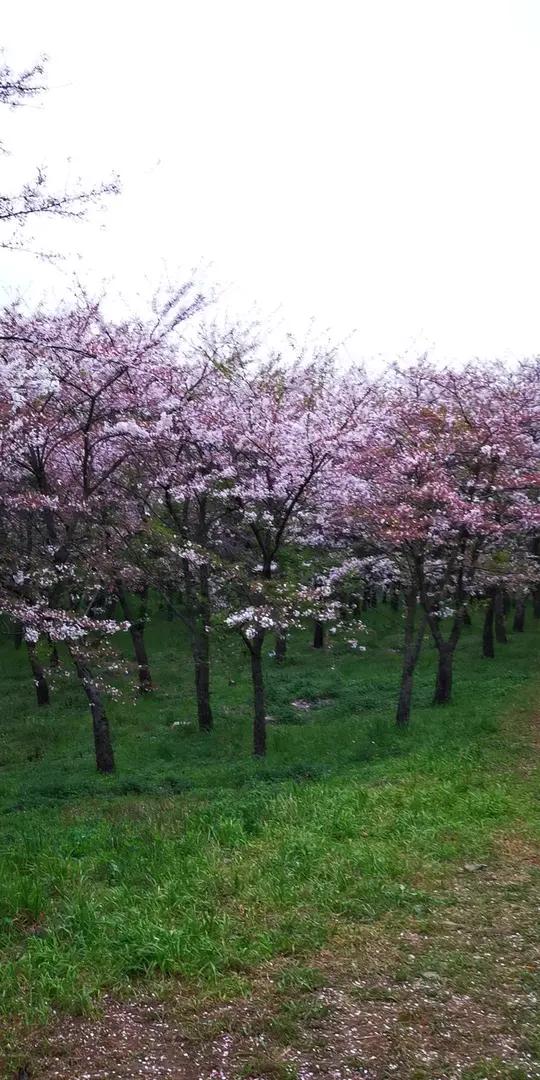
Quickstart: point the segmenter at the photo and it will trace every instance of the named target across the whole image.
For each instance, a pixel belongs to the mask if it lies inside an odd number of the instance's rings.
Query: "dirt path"
[[[499,853],[490,866],[461,869],[429,916],[353,928],[308,963],[288,960],[268,965],[254,980],[250,997],[226,1003],[186,1001],[180,996],[127,1004],[106,1000],[99,1020],[61,1020],[36,1049],[27,1074],[34,1080],[227,1080],[250,1076],[273,1080],[309,1080],[313,1077],[337,1080],[381,1080],[392,1077],[407,1080],[475,1080],[540,1078],[540,850],[516,837],[500,841]]]

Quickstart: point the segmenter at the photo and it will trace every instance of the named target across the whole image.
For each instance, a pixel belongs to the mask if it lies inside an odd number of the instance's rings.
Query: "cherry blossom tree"
[[[489,371],[473,364],[460,372],[434,369],[424,358],[407,369],[393,373],[379,399],[376,422],[367,441],[362,432],[349,463],[352,480],[348,490],[349,519],[399,564],[406,604],[406,638],[402,684],[397,720],[401,724],[408,722],[413,673],[421,645],[423,620],[415,630],[415,608],[419,602],[439,654],[434,702],[446,703],[451,697],[453,657],[461,632],[467,599],[473,592],[480,553],[487,543],[506,545],[511,537],[530,533],[539,517],[535,494],[539,480],[537,447],[523,419],[516,380],[500,366]]]
[[[113,594],[124,567],[124,550],[118,539],[130,530],[131,506],[124,496],[124,477],[131,458],[133,430],[138,428],[143,399],[151,400],[158,367],[176,329],[199,308],[202,300],[185,285],[153,324],[133,323],[113,326],[104,322],[98,306],[86,304],[52,316],[42,313],[29,319],[15,309],[5,312],[0,322],[2,358],[0,393],[0,501],[2,529],[0,607],[23,625],[25,639],[33,645],[46,635],[54,642],[65,641],[91,709],[98,770],[106,772],[115,768],[112,747],[100,686],[91,665],[92,642],[114,633],[118,626],[103,607],[102,598]]]
[[[457,641],[462,624],[467,585],[471,589],[475,585],[481,558],[487,568],[485,554],[494,549],[499,571],[504,570],[504,580],[491,585],[496,638],[502,643],[507,642],[504,621],[504,588],[519,587],[527,575],[525,554],[521,552],[523,541],[533,533],[539,522],[538,492],[540,483],[540,460],[539,445],[532,429],[534,417],[538,418],[538,398],[533,396],[527,404],[524,400],[521,372],[516,374],[500,365],[492,365],[489,371],[478,365],[471,365],[462,372],[447,370],[436,380],[443,394],[453,446],[446,466],[456,498],[461,500],[463,508],[459,525],[459,552],[461,563],[457,570],[454,593],[450,600],[454,608],[454,625],[449,639]],[[468,556],[470,563],[469,581],[460,570]],[[443,685],[440,700],[447,700]]]
[[[298,582],[292,582],[258,576],[257,572],[242,581],[241,567],[235,567],[232,583],[231,595],[241,592],[243,600],[250,599],[251,603],[243,607],[239,607],[226,617],[225,623],[228,628],[239,633],[249,653],[253,693],[253,752],[258,758],[266,754],[266,714],[263,657],[263,647],[266,636],[270,631],[280,637],[293,629],[303,629],[314,619],[330,623],[338,622],[340,616],[339,603],[333,599],[329,586],[305,586]],[[356,630],[363,628],[357,623]]]
[[[291,582],[277,561],[287,543],[305,540],[309,530],[321,532],[315,490],[329,461],[337,460],[340,445],[367,391],[360,379],[338,388],[329,356],[287,366],[276,358],[258,363],[252,335],[248,331],[222,334],[205,331],[182,362],[164,370],[160,397],[156,398],[153,418],[145,418],[139,441],[140,459],[131,498],[139,504],[143,541],[137,560],[146,550],[146,576],[167,598],[188,627],[193,656],[199,728],[209,730],[213,723],[210,699],[210,651],[212,611],[228,609],[235,628],[239,629],[250,656],[257,706],[256,753],[264,753],[264,717],[261,702],[263,641],[271,628],[281,640],[297,616],[292,615]],[[238,610],[248,612],[257,631],[252,632]],[[305,581],[299,605],[306,609]],[[273,586],[277,571],[280,588]]]
[[[14,306],[0,316],[0,609],[23,633],[39,701],[49,698],[41,645],[63,643],[91,708],[97,768],[105,773],[115,767],[103,692],[116,681],[110,639],[121,626],[131,633],[141,692],[150,692],[152,680],[144,636],[148,590],[158,589],[187,625],[193,659],[199,728],[208,732],[213,726],[210,661],[212,633],[220,624],[239,634],[249,656],[254,704],[253,747],[258,757],[267,750],[263,650],[270,633],[283,643],[289,630],[313,623],[319,627],[346,622],[361,590],[365,604],[382,591],[403,597],[404,635],[402,675],[396,719],[401,727],[409,722],[414,673],[426,631],[431,634],[438,656],[435,702],[450,700],[454,657],[470,599],[487,597],[484,648],[489,648],[503,593],[523,595],[537,586],[540,466],[538,364],[528,363],[512,369],[471,364],[459,371],[437,368],[423,359],[372,384],[359,371],[340,372],[328,350],[293,357],[265,356],[248,334],[204,333],[188,344],[182,327],[204,304],[189,282],[156,313],[155,320],[105,321],[99,306],[85,301],[57,313],[39,312],[30,317]],[[111,617],[118,602],[123,622]]]
[[[228,423],[229,377],[198,350],[187,351],[180,360],[172,356],[156,376],[151,407],[146,403],[144,420],[131,434],[134,469],[130,468],[125,479],[125,489],[139,523],[131,541],[129,557],[138,567],[143,579],[159,591],[187,627],[193,659],[199,729],[209,732],[213,725],[210,691],[210,638],[212,607],[211,577],[218,568],[223,518],[231,511],[228,494],[231,478],[229,449],[224,434]]]
[[[152,561],[147,570],[148,577],[187,627],[193,660],[198,721],[200,731],[210,731],[214,724],[211,704],[210,639],[212,620],[212,578],[219,569],[219,560],[213,551],[220,520],[225,510],[221,496],[224,474],[210,442],[199,443],[192,428],[184,430],[184,450],[174,463],[167,456],[178,437],[178,414],[171,425],[156,441],[155,446],[161,465],[155,476],[151,501],[153,525],[148,535],[147,556]]]
[[[526,542],[526,538],[516,537],[504,546],[500,543],[492,548],[487,543],[480,556],[475,583],[476,594],[482,598],[484,607],[484,617],[482,639],[482,656],[492,660],[495,656],[495,641],[501,644],[508,643],[505,621],[506,612],[505,597],[514,594],[516,602],[513,630],[521,633],[524,628],[526,597],[535,587],[539,579],[540,569]]]
[[[266,725],[264,701],[263,648],[268,631],[283,639],[289,628],[309,618],[322,622],[335,618],[335,610],[326,587],[308,586],[295,575],[287,577],[284,553],[287,546],[321,543],[325,534],[325,499],[321,496],[326,484],[344,457],[349,435],[361,421],[371,389],[361,374],[337,376],[332,356],[327,353],[286,366],[275,359],[236,379],[229,428],[229,451],[234,474],[229,495],[240,518],[241,533],[237,532],[236,553],[242,548],[241,570],[237,567],[232,594],[236,593],[236,609],[230,612],[226,624],[240,632],[250,658],[254,700],[254,753],[261,757],[266,752]]]

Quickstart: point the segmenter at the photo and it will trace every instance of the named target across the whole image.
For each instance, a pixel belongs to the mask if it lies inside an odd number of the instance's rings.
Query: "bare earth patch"
[[[33,1050],[26,1074],[34,1080],[232,1080],[257,1076],[266,1080],[361,1080],[381,1080],[392,1077],[408,1080],[475,1080],[540,1078],[540,850],[531,841],[514,836],[501,838],[493,865],[477,870],[462,870],[429,915],[397,920],[395,916],[376,925],[351,927],[309,962],[290,960],[270,963],[253,978],[249,997],[226,1003],[185,997],[180,988],[163,999],[146,999],[127,1004],[105,998],[100,1019],[61,1018]]]

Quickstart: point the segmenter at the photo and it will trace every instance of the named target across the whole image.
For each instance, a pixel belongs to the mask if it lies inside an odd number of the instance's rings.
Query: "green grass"
[[[540,805],[531,773],[516,768],[528,744],[523,720],[532,713],[540,636],[538,626],[514,637],[493,662],[480,660],[478,626],[465,632],[456,662],[455,703],[443,709],[431,707],[435,655],[428,647],[417,674],[414,720],[409,733],[396,733],[393,721],[399,665],[400,618],[384,607],[371,614],[366,654],[356,654],[339,645],[323,655],[315,654],[301,635],[293,640],[283,669],[268,663],[269,756],[261,763],[251,758],[249,685],[246,661],[234,638],[218,644],[214,686],[215,732],[203,736],[196,731],[190,667],[181,628],[156,619],[147,640],[158,689],[152,699],[115,701],[110,708],[118,770],[114,778],[95,775],[88,714],[76,686],[59,687],[48,710],[36,710],[24,653],[4,644],[0,650],[3,715],[0,750],[0,1015],[32,1023],[46,1021],[51,1008],[88,1011],[104,989],[128,994],[134,984],[175,976],[232,995],[259,964],[275,955],[309,957],[339,925],[373,920],[390,910],[426,912],[442,901],[437,886],[455,861],[489,861],[494,833],[524,822],[532,832],[540,832]],[[301,714],[290,703],[299,698],[322,699],[322,706]],[[317,976],[307,962],[296,973],[309,984]]]

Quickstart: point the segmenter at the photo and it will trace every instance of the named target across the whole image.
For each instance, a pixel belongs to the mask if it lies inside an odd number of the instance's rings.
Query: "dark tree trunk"
[[[286,635],[282,634],[277,634],[275,644],[275,660],[278,662],[283,662],[286,657],[287,649],[287,640]]]
[[[48,705],[50,700],[48,684],[44,672],[43,668],[38,659],[35,644],[31,642],[27,642],[27,651],[36,691],[36,698],[38,706]]]
[[[114,772],[115,768],[114,755],[110,735],[109,725],[101,695],[94,679],[93,674],[86,660],[72,652],[72,656],[76,670],[88,700],[92,718],[96,765],[98,772],[105,774]]]
[[[433,613],[426,602],[425,597],[423,604],[427,619],[438,654],[438,662],[433,704],[446,704],[451,701],[452,691],[454,653],[460,639],[463,623],[463,599],[459,595],[461,588],[459,587],[456,602],[456,609],[451,630],[448,639],[444,638],[441,629],[441,621],[440,616]]]
[[[54,643],[51,648],[49,659],[50,667],[57,669],[60,665],[60,658],[57,646]]]
[[[130,633],[132,641],[134,653],[138,668],[139,692],[143,694],[151,692],[153,687],[147,652],[144,639],[144,632],[142,628],[139,624],[135,623],[130,626]]]
[[[21,648],[24,639],[23,634],[23,629],[21,624],[16,624],[16,625],[13,631],[13,641],[15,649]]]
[[[396,611],[399,610],[400,602],[400,592],[398,587],[394,585],[391,587],[390,596],[390,605],[392,609]]]
[[[472,621],[468,606],[463,609],[462,619],[463,625],[468,627],[472,626]]]
[[[494,610],[495,638],[498,644],[507,644],[507,637],[505,621],[505,615],[504,594],[502,589],[497,589],[494,599]]]
[[[210,700],[210,660],[209,637],[208,633],[203,626],[199,625],[195,629],[192,636],[198,722],[199,730],[207,732],[213,729],[213,717]]]
[[[375,589],[371,585],[366,585],[364,589],[363,596],[363,601],[362,606],[363,610],[377,606],[377,594]]]
[[[417,603],[416,589],[412,589],[405,594],[406,610],[402,672],[396,717],[396,725],[402,729],[409,725],[412,697],[414,673],[418,660],[425,630],[425,619],[423,619],[420,628],[416,633]]]
[[[483,625],[482,646],[482,654],[484,658],[495,658],[494,635],[494,599],[493,594],[489,593],[487,598]]]
[[[325,630],[324,623],[319,620],[315,620],[314,625],[313,648],[318,649],[324,648],[325,640]]]
[[[140,594],[140,611],[137,617],[133,613],[129,598],[121,583],[117,581],[116,592],[125,619],[130,623],[129,630],[138,671],[139,693],[144,694],[151,692],[153,687],[149,661],[144,638],[144,632],[146,621],[146,607],[147,589]]]
[[[525,624],[526,602],[525,596],[522,594],[518,594],[516,598],[516,603],[513,622],[513,630],[520,633],[524,631]]]
[[[184,617],[189,629],[194,667],[198,722],[199,731],[209,732],[213,727],[213,717],[210,700],[210,646],[209,637],[211,613],[208,568],[204,565],[200,566],[196,577],[188,559],[183,562],[184,586],[183,596],[184,606]],[[201,519],[201,532],[198,539],[202,544],[206,536],[204,529],[204,502],[199,508]]]
[[[453,656],[454,650],[447,641],[438,646],[438,665],[435,691],[433,700],[434,704],[446,704],[450,702],[452,689],[453,661]]]
[[[253,692],[254,712],[253,735],[253,752],[255,756],[260,757],[266,756],[266,717],[262,658],[262,648],[265,634],[259,632],[249,643]]]
[[[511,598],[507,590],[503,588],[502,593],[502,600],[503,612],[506,617],[511,609]]]
[[[403,666],[396,715],[396,724],[400,729],[409,726],[411,706],[413,685],[413,670],[407,663],[405,658]]]

